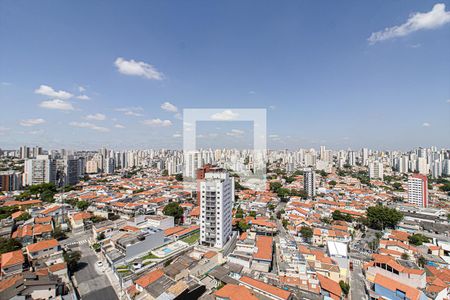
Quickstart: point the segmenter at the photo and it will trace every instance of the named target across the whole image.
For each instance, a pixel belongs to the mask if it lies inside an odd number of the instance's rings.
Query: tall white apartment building
[[[408,173],[409,167],[409,157],[407,155],[403,155],[401,158],[400,169],[399,167],[399,172],[404,173]]]
[[[362,148],[361,153],[362,164],[363,166],[367,166],[368,164],[369,152],[368,148]]]
[[[306,168],[305,167],[303,176],[304,178],[304,189],[308,196],[309,197],[314,197],[316,194],[315,174],[314,170],[311,168]]]
[[[357,165],[356,164],[356,152],[354,151],[349,151],[347,157],[347,161],[348,165],[353,166]]]
[[[421,174],[427,175],[428,173],[428,168],[427,159],[424,157],[418,157],[416,161],[416,170]]]
[[[34,159],[26,159],[24,166],[24,172],[23,185],[32,185],[46,183],[56,183],[56,162],[47,155],[39,155]]]
[[[416,206],[416,207],[425,208],[428,206],[428,180],[426,175],[420,174],[414,174],[408,178],[408,202]]]
[[[431,165],[430,170],[431,168],[431,174],[433,178],[440,178],[438,177],[442,176],[442,162],[440,160],[436,160],[432,162]]]
[[[232,235],[232,209],[234,197],[234,178],[230,177],[227,173],[218,169],[211,169],[205,174],[205,178],[199,182],[200,202],[200,241],[202,245],[222,249]]]
[[[103,173],[108,174],[113,174],[115,169],[115,163],[113,158],[109,157],[107,158],[105,158],[103,162]]]
[[[374,162],[370,162],[368,166],[369,174],[369,178],[372,179],[379,179],[383,180],[384,171],[383,167],[383,163],[378,161],[372,161]]]
[[[93,174],[98,173],[99,170],[97,161],[95,160],[90,160],[86,162],[86,173],[89,174]]]

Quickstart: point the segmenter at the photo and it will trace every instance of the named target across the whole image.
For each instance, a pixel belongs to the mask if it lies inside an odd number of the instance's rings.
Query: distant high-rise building
[[[308,196],[309,197],[314,197],[316,194],[315,174],[314,170],[311,168],[306,168],[305,167],[303,176],[304,180],[304,189]]]
[[[363,148],[361,152],[361,157],[362,161],[361,162],[363,166],[367,166],[369,162],[368,161],[369,156],[369,152],[367,148]]]
[[[30,147],[25,146],[21,146],[19,150],[19,158],[22,159],[26,159],[30,157],[29,148]]]
[[[217,248],[223,248],[232,235],[232,209],[234,197],[234,179],[227,173],[223,171],[211,169],[204,174],[204,179],[199,182],[200,192],[200,240],[201,244]]]
[[[431,174],[433,178],[440,178],[438,177],[442,176],[442,164],[440,160],[436,160],[431,163]]]
[[[354,151],[349,151],[348,153],[347,160],[347,164],[351,166],[355,166],[356,164],[356,152]]]
[[[383,180],[383,163],[378,161],[372,161],[374,162],[370,162],[368,166],[369,174],[369,178],[372,179],[379,179]]]
[[[426,175],[420,174],[414,174],[408,178],[408,202],[418,207],[424,208],[428,207],[428,180]]]
[[[52,159],[47,155],[39,155],[34,159],[26,159],[24,166],[24,179],[23,181],[25,185],[32,185],[46,183],[56,183],[56,160]]]
[[[22,174],[15,171],[7,171],[3,172],[0,172],[0,191],[13,191],[21,189],[22,185]]]
[[[86,173],[89,174],[93,174],[98,173],[99,169],[97,160],[90,160],[86,162]]]
[[[64,162],[64,167],[63,171],[64,177],[63,183],[64,181],[64,185],[74,185],[78,183],[79,181],[79,163],[78,159],[72,156],[68,156],[63,160]]]
[[[418,157],[416,161],[416,169],[420,174],[427,175],[428,173],[428,168],[427,159],[424,157]]]
[[[115,165],[114,160],[113,158],[106,158],[105,160],[104,158],[103,169],[103,173],[108,174],[113,174],[115,169]]]
[[[442,167],[442,171],[444,175],[449,176],[450,176],[450,159],[445,159],[444,161],[443,159]]]

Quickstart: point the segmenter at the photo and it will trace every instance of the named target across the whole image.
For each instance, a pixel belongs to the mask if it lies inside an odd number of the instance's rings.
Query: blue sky
[[[301,147],[357,148],[366,146],[377,149],[407,149],[418,146],[449,147],[450,125],[450,1],[132,1],[8,1],[0,0],[0,148],[6,149],[25,144],[56,148],[95,149],[103,145],[120,149],[143,148],[182,148],[182,121],[180,117],[183,108],[267,108],[268,147],[295,149]],[[209,126],[197,132],[204,138],[220,141],[220,146],[248,145],[249,125],[223,121],[221,126]]]

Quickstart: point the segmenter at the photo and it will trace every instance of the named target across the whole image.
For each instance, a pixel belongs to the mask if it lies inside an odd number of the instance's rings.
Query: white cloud
[[[1,82],[1,85],[5,86],[9,86],[13,84],[9,82]]]
[[[445,4],[439,3],[434,5],[431,11],[424,13],[419,12],[412,14],[406,22],[400,25],[386,28],[384,30],[372,33],[368,40],[370,44],[372,44],[393,38],[405,36],[416,31],[434,29],[442,26],[450,22],[450,12],[445,10]]]
[[[269,109],[274,110],[276,109],[276,106],[275,105],[271,105],[270,104]]]
[[[120,124],[115,124],[114,127],[116,128],[123,129],[126,127],[124,125]]]
[[[37,118],[33,119],[29,119],[21,120],[19,124],[22,126],[29,127],[42,124],[46,122],[44,119],[40,118]]]
[[[160,72],[153,66],[144,62],[132,60],[126,60],[118,56],[114,63],[120,73],[127,75],[136,76],[140,76],[152,80],[162,80],[165,76]]]
[[[250,95],[255,95],[256,93],[256,92],[252,90],[248,92]]]
[[[449,99],[445,102],[450,103],[450,99]]]
[[[52,88],[52,87],[45,85],[40,85],[40,87],[34,91],[37,94],[43,95],[64,100],[70,99],[70,98],[74,96],[70,93],[62,90],[57,91]]]
[[[11,129],[3,126],[0,126],[0,135],[3,135],[7,133],[7,132]]]
[[[424,127],[429,127],[432,125],[430,123],[426,122],[425,122],[421,125]]]
[[[236,129],[232,129],[231,131],[226,133],[226,135],[235,137],[239,137],[242,136],[245,132],[241,130]]]
[[[75,127],[82,128],[86,128],[102,132],[107,132],[110,130],[107,128],[98,126],[94,124],[87,122],[70,122],[69,125]]]
[[[174,105],[169,102],[163,102],[165,103],[161,104],[161,108],[166,111],[171,112],[177,112],[178,110],[178,108]]]
[[[97,114],[90,114],[86,116],[85,115],[85,119],[89,120],[102,121],[106,119],[106,116],[105,115],[100,113],[95,113]]]
[[[86,91],[86,88],[82,86],[78,86],[78,90],[81,94],[82,93]]]
[[[74,108],[71,103],[60,99],[52,99],[54,100],[50,100],[44,101],[40,103],[40,107],[48,109],[65,110],[74,110]]]
[[[44,133],[44,130],[40,129],[38,130],[32,130],[28,132],[27,133],[31,135],[39,135]]]
[[[237,113],[235,113],[230,110],[225,110],[222,112],[213,114],[211,117],[212,120],[222,121],[226,121],[235,119],[240,115]]]
[[[409,45],[410,48],[420,48],[422,45],[419,43],[415,44]]]
[[[172,135],[174,138],[178,138],[182,137],[182,135],[178,133],[176,133]]]
[[[182,115],[180,113],[176,113],[174,116],[175,119],[182,120]]]
[[[172,122],[169,120],[162,120],[158,118],[154,119],[152,119],[144,120],[143,123],[145,125],[157,127],[168,127],[172,125]]]
[[[120,108],[114,109],[117,111],[122,112],[125,114],[123,115],[131,116],[135,116],[137,117],[142,116],[144,115],[140,112],[144,111],[142,107],[123,107],[125,108]]]
[[[269,134],[269,138],[279,138],[279,135],[275,134],[271,134],[270,136]]]
[[[84,100],[90,100],[90,97],[86,95],[80,95],[76,97],[77,99]]]

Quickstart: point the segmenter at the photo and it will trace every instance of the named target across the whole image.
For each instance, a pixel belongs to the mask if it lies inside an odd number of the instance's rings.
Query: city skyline
[[[404,150],[422,146],[448,147],[450,95],[448,80],[450,42],[448,38],[450,17],[448,1],[429,2],[415,1],[383,4],[382,9],[375,3],[346,2],[338,4],[322,3],[305,4],[291,2],[282,7],[271,3],[260,7],[252,3],[203,4],[200,11],[194,3],[138,3],[132,9],[116,2],[106,6],[91,2],[89,11],[74,3],[27,3],[26,11],[19,2],[1,1],[0,98],[4,106],[0,113],[0,146],[5,149],[37,144],[46,148],[95,149],[105,146],[117,149],[182,148],[182,113],[184,108],[267,108],[268,149],[318,148],[321,144],[333,149],[362,148]],[[219,119],[220,126],[212,125],[197,136],[200,145],[202,136],[213,140],[222,137],[218,147],[246,146],[250,132],[248,124],[226,124]]]

